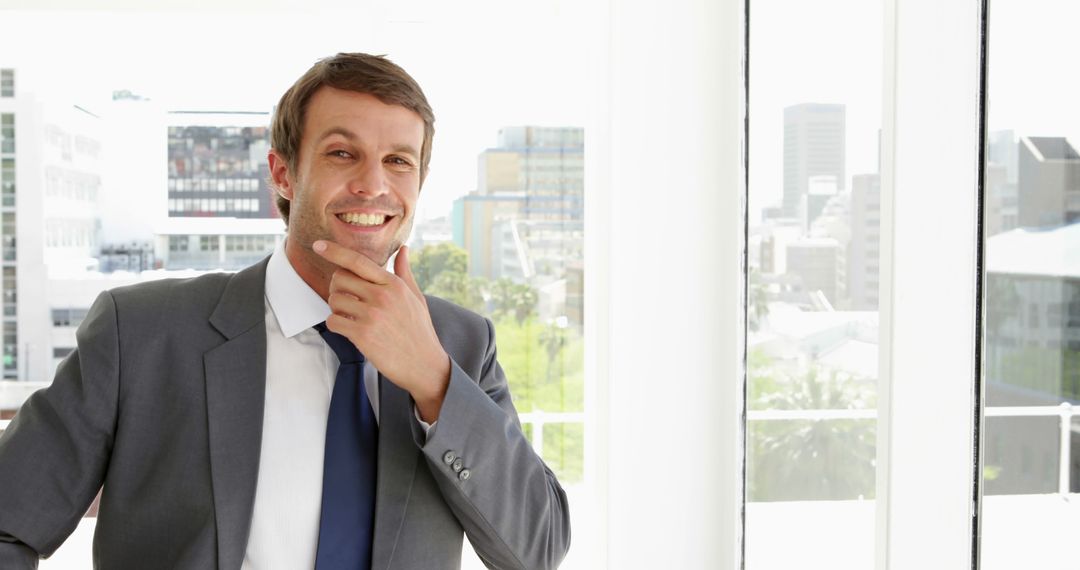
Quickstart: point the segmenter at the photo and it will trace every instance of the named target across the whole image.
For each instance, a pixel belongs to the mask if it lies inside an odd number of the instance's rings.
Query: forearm
[[[33,559],[51,554],[76,527],[100,488],[107,468],[116,416],[117,372],[117,344],[115,311],[111,296],[105,293],[96,302],[78,332],[79,348],[60,365],[53,383],[47,388],[31,394],[0,439],[0,561],[25,559],[29,548]]]
[[[28,546],[0,530],[0,568],[14,570],[32,570],[38,568],[38,554]]]
[[[478,554],[494,568],[555,568],[566,554],[570,538],[569,512],[565,494],[554,475],[535,453],[523,434],[505,388],[505,380],[497,366],[491,368],[495,378],[487,378],[488,387],[497,386],[494,398],[454,364],[450,381],[439,418],[438,427],[421,447],[445,499],[459,520]]]

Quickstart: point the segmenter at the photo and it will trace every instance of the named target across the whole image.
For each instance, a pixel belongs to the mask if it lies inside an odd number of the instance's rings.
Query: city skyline
[[[495,145],[497,129],[507,125],[582,126],[586,122],[585,99],[572,86],[586,83],[584,34],[563,17],[563,3],[539,5],[493,6],[475,16],[433,4],[422,15],[400,7],[352,6],[330,19],[326,11],[298,12],[268,10],[257,13],[212,12],[212,18],[198,12],[5,12],[6,31],[0,38],[5,67],[16,67],[22,84],[46,96],[60,94],[95,109],[107,106],[114,90],[127,90],[169,110],[255,111],[269,113],[287,87],[317,59],[342,51],[365,51],[386,55],[415,75],[435,110],[436,131],[430,172],[418,205],[418,220],[447,214],[455,197],[476,189],[476,150]],[[179,29],[196,29],[211,42],[172,41]],[[264,40],[267,30],[289,29],[286,42]],[[568,31],[554,42],[544,31],[553,27]],[[510,50],[490,50],[493,45],[515,46]],[[65,42],[53,42],[42,36],[65,38]],[[522,21],[531,22],[526,29],[516,23]],[[213,60],[222,65],[204,65]]]

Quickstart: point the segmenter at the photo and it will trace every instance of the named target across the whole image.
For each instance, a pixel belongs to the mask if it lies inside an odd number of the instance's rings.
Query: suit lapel
[[[230,279],[209,322],[228,340],[204,355],[211,469],[218,547],[218,568],[240,568],[249,535],[259,464],[265,397],[266,339],[264,317],[264,290],[267,259],[236,274]]]
[[[380,412],[375,526],[373,540],[372,569],[382,570],[389,567],[404,517],[411,489],[417,461],[420,452],[415,443],[412,428],[412,404],[409,394],[379,374]]]

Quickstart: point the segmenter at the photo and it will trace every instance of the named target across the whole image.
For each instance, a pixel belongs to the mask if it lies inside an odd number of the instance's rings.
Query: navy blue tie
[[[332,395],[326,430],[322,501],[316,564],[316,570],[370,570],[375,508],[378,427],[363,381],[364,357],[346,337],[328,330],[323,322],[314,327],[340,360]]]

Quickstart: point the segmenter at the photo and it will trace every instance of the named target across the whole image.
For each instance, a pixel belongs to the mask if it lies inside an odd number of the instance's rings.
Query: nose
[[[381,162],[373,160],[365,160],[358,165],[350,180],[349,187],[349,193],[371,197],[379,196],[388,193],[388,182],[386,173]]]

